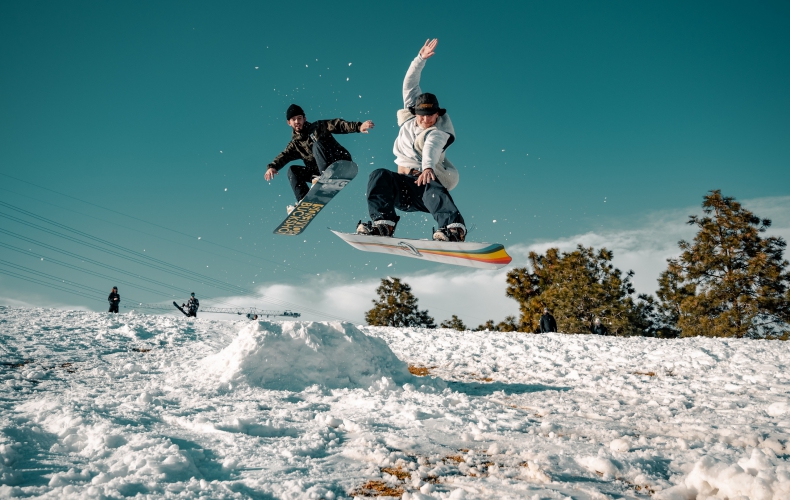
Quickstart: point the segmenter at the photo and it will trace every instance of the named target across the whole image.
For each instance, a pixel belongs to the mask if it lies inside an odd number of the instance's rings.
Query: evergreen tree
[[[365,317],[368,324],[374,326],[416,327],[435,328],[434,318],[430,317],[427,310],[419,311],[417,305],[417,298],[412,294],[410,286],[397,278],[388,277],[381,280],[381,284],[376,291],[379,297],[379,301],[373,300],[374,308],[368,311]]]
[[[485,324],[479,325],[478,326],[474,331],[497,331],[497,327],[495,323],[492,319],[489,319]]]
[[[456,316],[458,315],[452,315],[451,319],[443,321],[440,325],[441,328],[447,328],[454,329],[460,331],[465,331],[468,329],[461,319]]]
[[[681,313],[681,304],[685,299],[694,295],[696,287],[691,283],[684,283],[681,277],[682,269],[676,261],[670,260],[667,270],[660,275],[658,280],[659,288],[657,292],[658,302],[656,306],[656,322],[659,326],[659,336],[672,338],[679,337],[681,333],[678,326]]]
[[[650,316],[651,306],[646,296],[639,296],[640,302],[636,302],[632,296],[635,292],[631,283],[633,272],[629,271],[625,276],[611,264],[613,253],[605,248],[598,251],[579,245],[575,251],[569,253],[561,252],[556,248],[550,248],[544,256],[531,251],[529,256],[532,272],[525,268],[516,268],[509,272],[507,279],[508,286],[506,295],[518,301],[521,313],[518,324],[519,331],[539,332],[540,317],[545,306],[552,310],[558,325],[558,330],[571,333],[588,333],[595,317],[599,317],[613,335],[651,334]]]
[[[723,197],[718,189],[704,196],[702,217],[690,216],[688,223],[699,229],[692,243],[680,241],[681,257],[670,259],[668,267],[659,280],[660,311],[663,315],[666,323],[681,331],[683,336],[744,337],[780,337],[790,331],[790,275],[787,271],[788,262],[781,257],[786,244],[781,237],[760,237],[772,223],[769,219],[761,219],[730,197]]]
[[[515,332],[519,331],[519,325],[516,320],[516,316],[507,316],[504,321],[498,323],[496,327],[497,331],[504,332]]]
[[[516,316],[507,316],[503,322],[496,323],[491,318],[484,324],[478,326],[474,331],[486,331],[509,332],[519,332],[519,324],[516,320]]]

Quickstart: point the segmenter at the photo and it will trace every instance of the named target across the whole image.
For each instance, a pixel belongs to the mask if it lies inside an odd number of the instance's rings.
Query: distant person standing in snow
[[[197,317],[197,311],[199,307],[199,302],[195,295],[193,291],[190,298],[186,304],[182,304],[182,308],[185,307],[187,308],[187,312],[189,317]]]
[[[596,317],[593,324],[590,329],[591,333],[598,335],[608,335],[608,329],[600,322],[600,318]]]
[[[420,85],[421,73],[428,58],[433,56],[438,40],[427,40],[409,67],[404,80],[402,90],[404,108],[397,112],[399,131],[393,150],[399,170],[377,169],[370,174],[367,192],[368,208],[371,222],[359,223],[356,233],[375,236],[392,236],[400,217],[395,213],[396,209],[406,212],[426,212],[431,214],[437,222],[439,229],[432,234],[434,240],[445,241],[465,241],[466,231],[464,221],[449,192],[458,184],[458,172],[445,156],[445,151],[455,140],[454,128],[446,110],[439,107],[439,101],[433,93],[422,93]]]
[[[117,287],[113,287],[111,292],[108,297],[109,307],[109,311],[107,312],[114,313],[119,313],[119,309],[120,297]]]
[[[366,133],[375,126],[371,120],[363,122],[348,122],[339,118],[312,122],[307,122],[303,109],[294,103],[288,107],[286,114],[287,123],[293,130],[291,140],[283,152],[278,155],[268,166],[265,176],[265,181],[271,181],[285,165],[292,161],[302,159],[306,165],[292,165],[288,171],[288,178],[295,196],[297,204],[304,198],[309,190],[308,182],[312,182],[316,178],[331,164],[340,160],[352,161],[350,153],[334,139],[333,134]],[[289,206],[289,214],[293,207]]]
[[[549,308],[544,308],[544,313],[540,319],[540,333],[557,332],[557,326],[555,318],[549,312]]]

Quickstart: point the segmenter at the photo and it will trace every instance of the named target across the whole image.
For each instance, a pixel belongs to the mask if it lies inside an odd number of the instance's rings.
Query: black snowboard
[[[190,315],[180,306],[174,301],[173,300],[173,305],[180,311],[185,315],[189,317]]]
[[[292,235],[299,235],[323,208],[341,190],[357,175],[358,167],[353,161],[340,160],[333,163],[324,171],[305,197],[275,230],[273,234]]]

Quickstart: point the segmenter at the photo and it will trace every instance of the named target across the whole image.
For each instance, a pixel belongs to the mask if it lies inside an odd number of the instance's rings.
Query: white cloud
[[[633,283],[638,293],[653,294],[657,287],[657,278],[666,267],[666,259],[679,255],[678,243],[680,239],[692,240],[695,233],[695,228],[686,224],[689,215],[702,213],[699,206],[682,209],[657,212],[642,220],[632,228],[614,228],[605,232],[590,232],[565,238],[526,245],[513,245],[507,249],[514,259],[511,266],[497,271],[481,271],[458,268],[398,277],[410,285],[421,309],[427,309],[438,323],[456,313],[469,327],[475,327],[489,319],[500,321],[508,315],[518,315],[518,307],[515,301],[505,296],[507,271],[515,267],[526,266],[529,251],[544,253],[548,248],[557,247],[564,251],[574,250],[579,244],[596,248],[606,247],[614,252],[614,265],[624,272],[631,270],[635,272]],[[232,298],[224,300],[237,307],[288,308],[302,313],[302,320],[327,320],[326,313],[359,323],[364,323],[364,312],[370,309],[380,280],[342,282],[343,278],[335,275],[303,286],[277,285],[259,288],[259,293],[279,299],[278,303],[246,298]],[[790,196],[743,201],[744,206],[760,217],[773,219],[773,225],[767,234],[780,236],[790,241]]]
[[[16,308],[24,308],[28,309],[41,308],[49,308],[65,310],[69,310],[90,311],[90,309],[83,305],[77,306],[59,302],[52,302],[50,298],[36,295],[32,297],[29,296],[23,299],[19,298],[13,298],[5,296],[0,296],[0,305]]]
[[[40,305],[34,305],[28,302],[11,298],[10,297],[0,296],[0,305],[2,305],[17,308],[29,308],[40,307]]]

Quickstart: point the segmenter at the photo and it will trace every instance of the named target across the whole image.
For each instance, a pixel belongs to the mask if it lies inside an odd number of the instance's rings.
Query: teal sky
[[[66,304],[103,310],[111,285],[119,285],[123,297],[149,302],[185,298],[190,290],[209,298],[232,292],[210,284],[209,277],[249,291],[262,284],[334,284],[450,269],[412,260],[359,253],[335,238],[326,228],[351,231],[366,214],[365,193],[368,172],[378,167],[394,168],[392,146],[397,133],[395,111],[402,105],[400,88],[407,66],[427,37],[439,37],[437,53],[423,72],[422,90],[435,93],[453,118],[458,138],[447,154],[460,169],[461,182],[452,195],[473,230],[468,239],[525,245],[582,233],[628,227],[652,213],[697,205],[710,188],[740,199],[790,196],[790,5],[786,2],[428,2],[405,8],[403,2],[4,2],[0,11],[0,200],[66,226],[63,230],[2,205],[0,227],[24,238],[0,232],[0,241],[38,256],[0,246],[0,268],[32,279],[31,270],[103,291],[85,297],[0,273],[0,299],[42,305]],[[300,238],[272,235],[292,197],[284,172],[270,184],[263,180],[265,166],[290,140],[284,112],[292,101],[306,109],[308,119],[374,120],[373,132],[339,137],[360,166],[360,174]],[[32,223],[76,237],[73,229],[164,262],[158,269],[107,253],[102,245],[92,248],[33,227]],[[397,232],[405,236],[428,237],[433,221],[411,213],[402,219]],[[201,274],[197,279],[173,275],[167,263]],[[310,304],[270,302],[262,307],[309,308]],[[99,276],[54,263],[51,258],[106,275]],[[161,282],[156,284],[117,273],[118,269]],[[87,258],[109,265],[109,269],[82,260]]]

